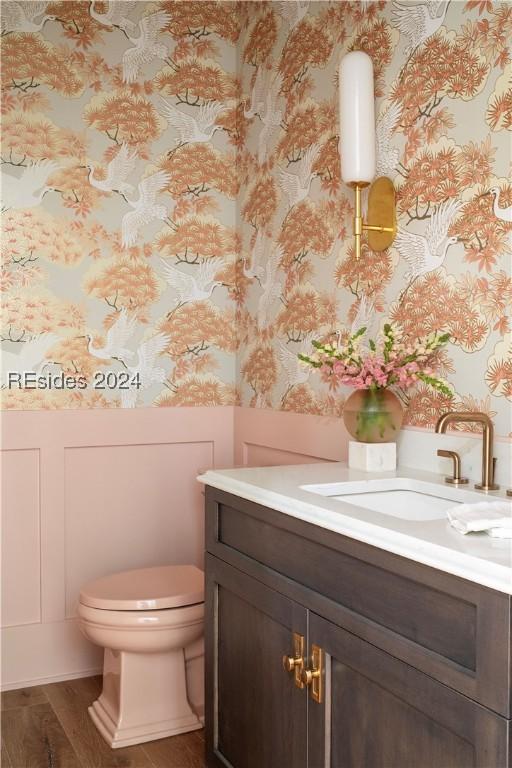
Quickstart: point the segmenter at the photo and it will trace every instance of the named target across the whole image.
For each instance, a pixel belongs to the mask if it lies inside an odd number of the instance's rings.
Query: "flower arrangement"
[[[433,363],[435,352],[449,341],[450,334],[434,332],[418,340],[414,345],[404,340],[400,329],[386,323],[377,338],[364,342],[366,327],[344,338],[339,333],[336,343],[312,342],[315,352],[310,355],[299,354],[299,359],[308,365],[319,370],[322,377],[333,389],[346,385],[361,391],[350,396],[345,403],[344,420],[350,435],[363,442],[382,442],[395,438],[402,421],[402,410],[393,390],[402,398],[404,390],[420,381],[450,397],[454,394],[446,383],[434,375]]]
[[[449,396],[453,395],[450,389],[442,380],[433,376],[431,364],[433,353],[449,341],[450,334],[434,332],[418,340],[415,346],[403,342],[400,330],[386,323],[377,341],[370,339],[367,348],[361,348],[361,343],[366,332],[366,327],[360,329],[343,343],[339,341],[335,344],[323,344],[317,341],[311,342],[317,351],[311,355],[298,354],[301,361],[320,370],[323,378],[335,388],[342,384],[358,389],[377,389],[395,386],[404,389],[420,381]]]

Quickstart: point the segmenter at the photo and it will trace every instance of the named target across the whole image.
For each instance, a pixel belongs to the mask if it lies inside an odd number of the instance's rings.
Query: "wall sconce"
[[[367,217],[370,223],[363,222],[361,207],[361,190],[370,185],[374,178],[376,170],[376,149],[373,66],[371,58],[363,51],[354,51],[347,54],[342,58],[339,71],[340,91],[340,133],[341,173],[343,181],[355,189],[354,235],[356,260],[360,258],[361,250],[361,236],[364,231],[368,231],[368,244],[373,251],[383,251],[391,245],[396,235],[396,221],[395,190],[391,180],[383,176],[375,180],[369,191]]]

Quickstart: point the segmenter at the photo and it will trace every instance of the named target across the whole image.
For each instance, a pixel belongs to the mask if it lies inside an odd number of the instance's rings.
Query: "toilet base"
[[[148,654],[105,649],[102,695],[87,709],[91,718],[102,736],[113,749],[137,744],[202,728],[201,721],[191,708],[187,698],[184,651],[180,649]]]
[[[91,719],[102,736],[112,749],[130,746],[203,728],[203,722],[195,716],[184,718],[180,721],[176,720],[135,727],[119,728],[102,705],[99,698],[88,709]]]

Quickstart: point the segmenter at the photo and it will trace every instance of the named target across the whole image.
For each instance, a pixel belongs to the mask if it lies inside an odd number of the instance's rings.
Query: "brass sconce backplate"
[[[391,246],[396,235],[396,220],[395,197],[395,190],[392,181],[388,178],[383,176],[376,179],[370,187],[368,199],[368,209],[367,220],[373,229],[368,229],[368,245],[372,251],[382,251]],[[389,228],[393,231],[376,231],[381,227]]]

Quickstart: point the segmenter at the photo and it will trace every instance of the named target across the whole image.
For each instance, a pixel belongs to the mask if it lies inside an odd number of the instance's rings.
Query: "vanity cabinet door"
[[[308,723],[309,731],[309,755],[308,768],[452,768],[505,768],[508,764],[508,721],[467,698],[333,624],[310,613],[309,640],[324,650],[323,702],[317,703],[310,698]]]
[[[215,557],[206,555],[206,618],[205,625],[206,659],[206,746],[208,766],[232,766],[236,768],[307,768],[307,711],[308,699],[306,691],[295,686],[293,673],[285,672],[282,662],[283,655],[293,655],[293,633],[301,634],[306,642],[307,618],[306,609]]]

